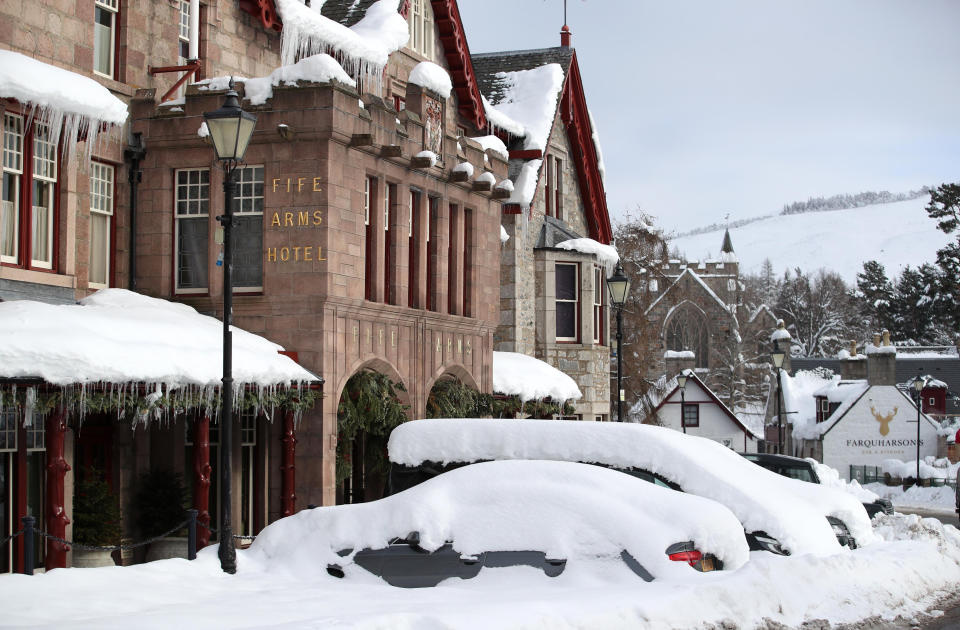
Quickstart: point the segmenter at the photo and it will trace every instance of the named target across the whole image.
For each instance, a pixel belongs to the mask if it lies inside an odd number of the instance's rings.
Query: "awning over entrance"
[[[0,303],[0,379],[21,379],[42,381],[54,385],[120,384],[143,383],[174,389],[181,387],[219,387],[222,376],[222,321],[203,315],[189,306],[118,289],[104,289],[72,305],[53,305],[25,300]],[[233,376],[237,387],[252,386],[261,388],[292,387],[322,382],[320,378],[280,353],[282,347],[264,338],[233,327]]]

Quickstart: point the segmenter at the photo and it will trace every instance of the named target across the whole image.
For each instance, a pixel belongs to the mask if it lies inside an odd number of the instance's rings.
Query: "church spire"
[[[738,260],[733,248],[732,241],[728,228],[725,232],[721,249],[721,261],[725,263],[736,263]]]

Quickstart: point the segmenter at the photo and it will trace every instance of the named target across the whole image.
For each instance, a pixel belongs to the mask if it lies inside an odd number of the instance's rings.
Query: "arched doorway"
[[[357,372],[348,380],[343,389],[337,406],[336,493],[336,504],[364,502],[381,498],[384,494],[389,466],[387,455],[387,440],[392,429],[408,419],[409,402],[404,385],[383,373],[367,368]]]
[[[486,417],[492,414],[493,395],[480,393],[474,382],[468,373],[462,370],[448,370],[436,379],[428,395],[425,408],[425,418],[447,418]]]

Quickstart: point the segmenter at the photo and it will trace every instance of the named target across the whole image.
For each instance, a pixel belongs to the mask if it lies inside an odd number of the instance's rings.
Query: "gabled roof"
[[[756,439],[763,437],[754,433],[744,424],[737,417],[712,391],[696,374],[693,370],[687,370],[688,382],[695,382],[708,396],[745,434]],[[662,399],[659,404],[655,407],[652,413],[654,416],[662,408],[679,389],[679,385],[674,377],[673,382],[674,386]]]
[[[480,130],[486,129],[487,121],[475,75],[468,46],[456,0],[431,0],[431,6],[443,49],[443,54],[448,66],[458,100],[460,114]],[[322,16],[348,27],[355,25],[378,0],[326,0],[321,7]],[[282,31],[282,21],[276,10],[274,0],[238,0],[241,9],[259,19],[265,28]],[[410,0],[397,0],[397,11],[406,18],[409,10]]]
[[[477,71],[477,80],[481,90],[493,106],[501,100],[505,83],[499,73],[531,70],[549,64],[559,64],[564,74],[564,82],[557,105],[562,121],[566,128],[568,141],[573,149],[573,161],[576,169],[589,232],[588,237],[608,245],[612,237],[612,233],[600,167],[600,160],[593,137],[593,128],[586,102],[575,49],[562,46],[553,48],[499,52],[473,55],[474,66]],[[543,157],[529,151],[525,151],[511,160],[511,175],[519,171],[519,164],[527,160]],[[541,164],[538,180],[543,171]]]
[[[703,280],[692,268],[688,267],[681,272],[674,282],[646,309],[645,314],[650,312],[660,301],[666,297],[678,283],[682,280],[684,276],[689,274],[704,290],[708,296],[712,298],[726,311],[728,307],[722,300]]]
[[[907,400],[913,409],[916,409],[916,403],[912,398],[902,391],[892,385],[875,385],[866,387],[860,395],[849,399],[828,418],[824,422],[821,431],[821,438],[829,432],[847,416],[851,410],[855,409],[862,398],[872,389],[883,387],[891,387]],[[940,424],[934,421],[925,413],[920,414],[933,428],[940,429]]]

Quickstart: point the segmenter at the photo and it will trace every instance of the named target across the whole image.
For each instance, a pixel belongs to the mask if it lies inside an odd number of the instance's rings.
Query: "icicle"
[[[25,395],[24,412],[24,426],[28,427],[32,426],[33,416],[35,410],[37,393],[35,387],[28,387]]]

